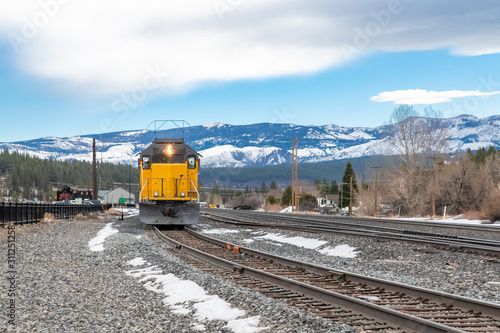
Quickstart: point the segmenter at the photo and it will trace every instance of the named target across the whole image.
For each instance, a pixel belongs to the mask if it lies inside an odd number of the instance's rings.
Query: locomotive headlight
[[[154,193],[154,197],[158,197],[159,196],[159,192],[158,191],[154,191],[153,195]]]
[[[180,192],[180,196],[183,197],[185,197],[185,192]]]
[[[165,154],[171,155],[173,153],[172,146],[170,145],[168,145],[165,152],[167,153]]]

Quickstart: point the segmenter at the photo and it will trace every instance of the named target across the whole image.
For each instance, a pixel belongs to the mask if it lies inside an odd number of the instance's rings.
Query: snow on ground
[[[292,206],[289,206],[285,208],[278,213],[291,213],[292,211]]]
[[[138,257],[138,258],[133,259],[127,262],[128,265],[137,266],[141,266],[145,264],[146,264],[146,262],[142,257]]]
[[[339,245],[333,248],[329,247],[326,247],[318,250],[318,252],[325,255],[342,257],[349,258],[355,258],[357,254],[360,251],[355,251],[355,248],[350,246],[346,244],[342,245]]]
[[[251,333],[263,331],[268,327],[259,327],[260,320],[260,316],[246,317],[246,312],[242,309],[230,307],[231,305],[216,295],[208,295],[204,289],[193,281],[180,279],[172,273],[165,274],[155,266],[148,267],[126,271],[125,274],[137,278],[142,282],[144,287],[148,290],[162,294],[166,296],[163,300],[164,304],[172,309],[174,313],[193,316],[193,330],[204,331],[206,327],[202,324],[206,320],[222,320],[227,321],[226,327],[237,333]],[[141,257],[130,260],[127,264],[132,265],[142,262],[141,266],[145,264],[145,260]]]
[[[275,241],[281,243],[286,243],[305,248],[310,249],[315,249],[326,244],[328,241],[323,241],[311,238],[299,237],[300,236],[294,237],[287,237],[282,235],[271,233],[267,233],[261,236],[254,237],[254,239],[261,240],[268,240]]]
[[[247,244],[254,242],[256,240],[265,241],[276,246],[283,246],[284,243],[308,249],[315,250],[324,255],[351,258],[355,258],[359,251],[354,251],[357,249],[346,244],[342,245],[338,245],[332,248],[333,247],[324,246],[329,242],[316,239],[297,236],[295,237],[289,237],[274,233],[269,233],[262,231],[251,231],[252,238],[248,238],[241,241]],[[208,234],[217,234],[238,233],[238,231],[236,230],[220,228],[215,228],[213,229],[205,229],[201,232]],[[243,230],[247,232],[251,230]]]
[[[104,249],[104,243],[106,238],[118,232],[118,231],[119,230],[111,228],[113,223],[107,223],[105,227],[98,232],[97,236],[92,239],[88,242],[89,249],[92,251],[103,251]]]
[[[203,233],[210,234],[222,234],[233,233],[237,233],[240,231],[232,229],[217,228],[215,229],[206,229],[202,230]]]
[[[137,208],[117,208],[115,209],[119,212],[123,212],[124,216],[124,217],[128,217],[135,216],[139,215],[139,209]]]
[[[403,220],[418,221],[427,222],[448,223],[453,223],[474,224],[490,224],[490,222],[486,220],[472,220],[461,218],[461,215],[458,215],[458,216],[450,218],[442,219],[420,218],[400,218]],[[399,218],[395,218],[393,219],[397,219]]]

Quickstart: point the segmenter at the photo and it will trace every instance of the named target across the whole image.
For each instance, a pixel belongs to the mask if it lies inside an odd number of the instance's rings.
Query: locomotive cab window
[[[151,163],[150,156],[143,156],[143,163],[142,168],[145,169],[150,169],[151,167]]]
[[[187,161],[188,169],[195,169],[196,167],[196,157],[194,156],[188,156]]]

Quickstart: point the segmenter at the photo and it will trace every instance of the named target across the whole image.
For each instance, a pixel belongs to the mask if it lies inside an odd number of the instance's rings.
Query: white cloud
[[[370,52],[385,52],[447,48],[454,54],[468,56],[500,52],[500,2],[489,0],[480,2],[458,1],[361,0],[352,3],[337,1],[276,0],[272,1],[194,0],[175,1],[137,0],[82,1],[72,0],[28,0],[18,1],[0,0],[0,35],[5,37],[0,42],[10,44],[14,36],[22,36],[22,43],[18,44],[17,64],[22,70],[72,91],[79,91],[85,94],[116,94],[131,91],[135,85],[140,85],[148,74],[147,68],[156,68],[169,74],[158,87],[159,92],[184,91],[204,83],[267,78],[312,73],[337,66]],[[346,55],[346,45],[352,53]]]
[[[475,91],[462,91],[458,90],[446,91],[431,91],[419,89],[410,89],[406,90],[399,90],[379,93],[379,94],[370,98],[371,101],[380,102],[393,102],[396,104],[408,104],[412,105],[417,104],[433,104],[446,102],[450,102],[452,98],[460,98],[473,96],[482,97],[500,94],[500,91],[487,92]]]

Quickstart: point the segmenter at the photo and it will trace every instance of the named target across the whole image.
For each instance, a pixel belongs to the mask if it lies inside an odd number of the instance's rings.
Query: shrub
[[[270,204],[271,205],[279,204],[278,203],[278,199],[273,195],[269,195],[266,200],[266,202]]]
[[[79,214],[75,215],[73,219],[77,221],[81,221],[86,219],[86,217],[81,213],[77,213]]]
[[[54,215],[46,212],[44,215],[43,220],[42,218],[41,222],[46,223],[55,223],[56,221],[56,219]]]
[[[491,198],[483,208],[481,211],[481,217],[482,219],[486,219],[492,222],[500,221],[500,192],[496,192]]]

